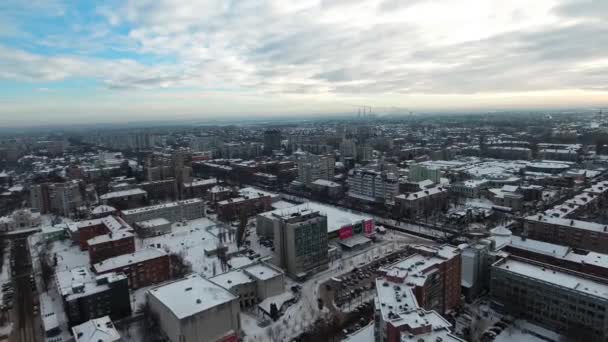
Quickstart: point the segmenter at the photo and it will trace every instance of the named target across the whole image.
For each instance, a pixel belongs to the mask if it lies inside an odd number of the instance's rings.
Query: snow
[[[256,281],[248,275],[242,270],[238,269],[240,270],[235,270],[227,272],[211,278],[209,280],[222,287],[230,290],[234,286],[248,284]]]
[[[289,202],[281,200],[282,201],[279,201],[272,203],[272,207],[275,209],[284,209],[292,207],[296,205],[296,204]]]
[[[296,205],[286,208],[278,209],[260,214],[267,217],[271,217],[276,214],[282,216],[288,215],[299,212],[303,210],[307,210],[318,211],[327,216],[327,225],[328,233],[336,231],[345,226],[351,226],[371,219],[371,217],[364,214],[358,213],[347,209],[339,208],[315,202],[308,202],[302,204]]]
[[[124,232],[120,233],[116,232],[115,233],[105,234],[96,236],[86,241],[89,246],[93,246],[99,244],[106,243],[112,241],[116,241],[124,239],[133,238],[134,236],[132,233],[128,232]]]
[[[141,195],[147,195],[146,191],[139,188],[135,188],[133,189],[111,192],[101,195],[100,198],[102,200],[106,200],[116,198],[126,197],[130,196]]]
[[[494,342],[548,342],[546,341],[557,342],[563,340],[562,336],[554,332],[522,320],[518,320],[509,326],[498,335],[495,337]]]
[[[281,275],[282,274],[272,268],[259,263],[245,268],[244,269],[244,270],[253,276],[260,280],[269,280],[276,277]]]
[[[592,296],[604,298],[608,298],[608,285],[584,278],[568,273],[557,270],[550,269],[513,259],[506,259],[492,266],[504,271],[514,273],[529,278],[535,279],[540,282],[549,283],[555,286],[564,287],[574,291],[581,292]]]
[[[103,273],[120,268],[126,267],[130,265],[135,264],[153,259],[159,258],[168,254],[162,250],[154,248],[143,248],[145,249],[140,249],[131,254],[126,254],[113,257],[102,261],[93,265],[93,268],[96,273]]]
[[[561,218],[544,215],[534,215],[524,218],[528,221],[541,222],[547,224],[565,227],[569,227],[586,230],[598,232],[605,232],[607,226],[602,224],[591,222]]]
[[[258,304],[259,308],[268,314],[270,314],[270,304],[275,303],[278,309],[281,310],[282,306],[287,302],[294,299],[294,295],[291,291],[287,291],[283,293],[272,297],[268,297]]]
[[[182,319],[231,301],[238,299],[225,289],[198,275],[194,274],[183,279],[152,289],[149,294],[165,305],[171,311],[175,314],[177,318]]]
[[[107,315],[99,318],[93,319],[73,327],[73,332],[75,336],[76,342],[112,342],[120,340],[120,335]]]

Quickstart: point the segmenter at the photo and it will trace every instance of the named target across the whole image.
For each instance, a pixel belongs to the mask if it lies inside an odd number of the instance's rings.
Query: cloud
[[[256,1],[252,0],[127,0],[106,2],[83,17],[95,19],[89,24],[80,19],[76,35],[49,34],[28,42],[36,49],[4,43],[0,48],[0,78],[20,82],[43,82],[67,80],[73,78],[91,78],[107,89],[195,89],[202,92],[226,88],[229,92],[292,97],[296,96],[341,99],[356,96],[439,94],[468,94],[514,92],[553,91],[564,89],[606,89],[607,77],[592,72],[595,61],[608,58],[608,30],[598,18],[607,12],[605,1],[515,0],[510,1],[466,0],[421,0],[405,1],[383,0],[305,0],[294,2],[279,0]],[[69,11],[57,0],[56,12]]]

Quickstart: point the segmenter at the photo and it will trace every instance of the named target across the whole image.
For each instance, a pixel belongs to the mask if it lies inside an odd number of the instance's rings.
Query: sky
[[[99,1],[77,0],[1,0],[0,5],[0,125],[117,122],[143,120],[270,116],[285,117],[307,114],[356,113],[360,105],[371,106],[375,113],[408,111],[517,109],[522,108],[608,106],[608,0],[206,0],[116,0]]]

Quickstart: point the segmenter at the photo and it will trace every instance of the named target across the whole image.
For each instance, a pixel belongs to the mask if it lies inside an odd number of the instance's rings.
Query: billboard
[[[368,220],[366,220],[363,225],[364,225],[364,233],[366,236],[373,235],[374,233],[374,224],[372,219]]]
[[[353,236],[353,227],[351,226],[344,226],[346,227],[342,227],[339,231],[339,239],[342,240],[349,238]]]

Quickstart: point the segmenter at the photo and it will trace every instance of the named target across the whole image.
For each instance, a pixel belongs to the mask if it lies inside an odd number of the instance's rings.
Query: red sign
[[[235,334],[230,334],[232,335],[225,336],[221,338],[218,342],[238,342],[239,339],[237,335]]]
[[[364,222],[364,233],[366,236],[373,235],[374,231],[374,225],[373,220],[369,220]]]
[[[340,229],[339,234],[339,239],[342,240],[349,238],[353,236],[353,230],[352,226],[348,226]]]

